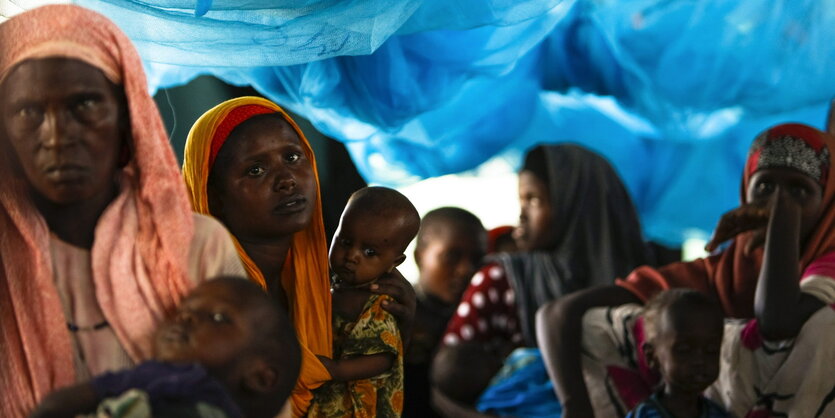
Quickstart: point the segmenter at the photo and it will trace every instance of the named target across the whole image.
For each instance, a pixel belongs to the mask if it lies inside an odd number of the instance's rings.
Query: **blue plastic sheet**
[[[533,348],[517,348],[506,359],[503,366],[479,398],[475,407],[480,411],[499,416],[521,418],[558,418],[562,416],[562,407],[556,396],[553,384],[549,377],[541,355],[539,349]]]
[[[822,126],[828,101],[835,93],[835,78],[828,75],[835,66],[835,2],[814,0],[631,0],[444,0],[73,0],[109,15],[132,38],[146,62],[151,90],[184,83],[199,74],[213,74],[233,84],[252,85],[272,99],[309,118],[321,131],[345,143],[364,177],[372,182],[395,186],[424,178],[470,169],[498,154],[518,154],[536,141],[576,141],[599,151],[611,159],[633,193],[649,238],[675,246],[693,229],[708,233],[722,212],[737,204],[740,174],[748,145],[757,132],[774,123],[796,120]],[[33,8],[38,0],[6,0],[21,8]]]

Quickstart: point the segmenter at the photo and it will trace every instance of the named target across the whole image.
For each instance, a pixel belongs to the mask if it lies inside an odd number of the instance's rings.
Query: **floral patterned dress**
[[[333,312],[334,345],[334,359],[342,359],[362,355],[369,355],[383,353],[393,353],[396,357],[395,363],[389,371],[369,379],[345,382],[330,381],[314,391],[313,403],[308,413],[308,417],[398,417],[402,414],[404,394],[403,389],[403,349],[399,329],[395,318],[382,308],[382,303],[389,296],[381,295],[372,295],[365,304],[362,312],[354,323]]]

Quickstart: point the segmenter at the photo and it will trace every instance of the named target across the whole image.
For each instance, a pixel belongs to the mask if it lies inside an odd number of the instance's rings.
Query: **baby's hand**
[[[713,251],[724,242],[744,232],[758,229],[767,226],[770,213],[770,208],[745,204],[724,214],[719,223],[710,242],[706,245],[705,249],[709,252]]]
[[[317,357],[332,377],[333,376],[335,371],[336,363],[333,359],[321,355],[317,355]]]

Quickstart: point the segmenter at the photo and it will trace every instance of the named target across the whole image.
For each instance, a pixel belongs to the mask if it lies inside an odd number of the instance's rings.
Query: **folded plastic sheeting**
[[[233,84],[250,84],[276,101],[311,119],[318,129],[346,143],[360,171],[371,182],[393,185],[469,169],[500,153],[519,153],[536,141],[574,141],[596,149],[612,160],[634,195],[649,238],[678,245],[689,229],[710,231],[721,213],[738,203],[739,178],[747,147],[756,133],[773,123],[795,120],[822,126],[828,101],[835,93],[835,77],[829,76],[835,66],[835,2],[814,0],[561,0],[143,0],[73,0],[111,16],[136,43],[146,63],[152,89],[181,84],[202,73],[213,74]],[[38,0],[1,0],[8,5],[3,10],[34,7]]]

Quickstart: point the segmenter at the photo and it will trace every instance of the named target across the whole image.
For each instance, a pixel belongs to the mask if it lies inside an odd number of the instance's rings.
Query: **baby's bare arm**
[[[318,356],[320,360],[332,376],[332,380],[339,381],[353,381],[371,378],[383,374],[394,366],[395,355],[391,353],[377,353],[379,354],[364,355],[352,357],[344,359],[335,360],[322,356]]]

